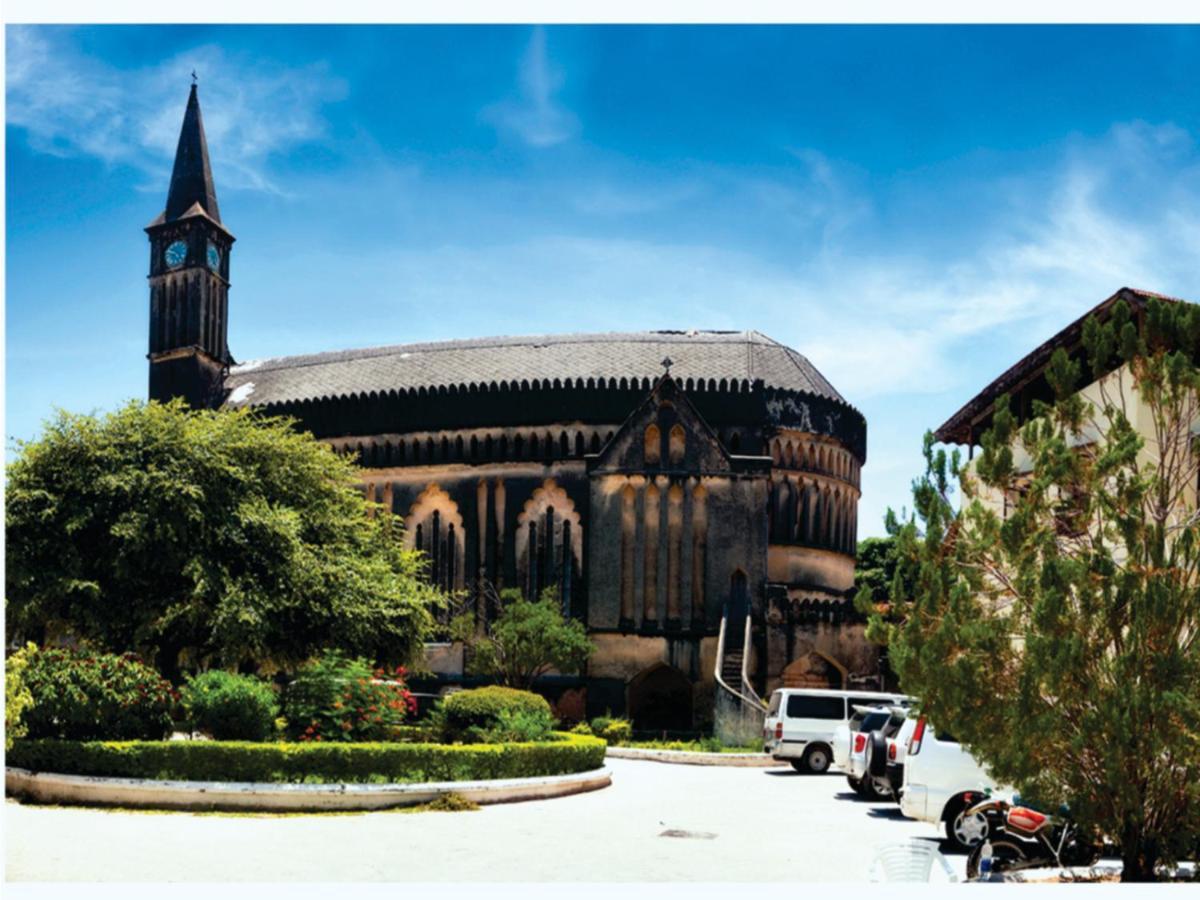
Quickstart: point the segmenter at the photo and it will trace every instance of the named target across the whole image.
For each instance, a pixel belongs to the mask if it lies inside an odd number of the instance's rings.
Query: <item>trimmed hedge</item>
[[[594,770],[603,766],[606,746],[602,739],[557,733],[553,740],[537,743],[448,745],[396,743],[267,743],[200,741],[104,741],[18,740],[7,754],[6,765],[42,772],[91,776],[196,781],[304,783],[374,783],[459,781],[546,776]]]

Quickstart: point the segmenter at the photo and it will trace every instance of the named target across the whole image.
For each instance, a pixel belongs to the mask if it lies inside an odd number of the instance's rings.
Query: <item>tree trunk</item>
[[[164,641],[159,647],[156,657],[156,666],[160,674],[174,685],[178,685],[182,680],[179,662],[179,657],[184,645]]]
[[[1139,830],[1127,830],[1126,839],[1122,843],[1122,865],[1121,882],[1150,882],[1156,880],[1156,870],[1159,859],[1157,840],[1145,837]]]

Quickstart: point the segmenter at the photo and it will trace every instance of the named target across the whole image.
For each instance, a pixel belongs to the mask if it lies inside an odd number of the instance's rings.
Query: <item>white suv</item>
[[[846,725],[839,726],[834,739],[834,760],[846,774],[848,783],[857,793],[866,798],[876,800],[891,796],[892,790],[885,777],[872,777],[868,770],[871,749],[877,731],[884,736],[895,733],[905,720],[906,711],[903,707],[882,705],[870,707],[854,706],[855,712]]]
[[[987,824],[982,815],[964,816],[967,807],[989,789],[996,790],[998,786],[983,767],[949,734],[938,734],[922,715],[912,729],[904,760],[900,808],[905,816],[944,827],[946,837],[953,846],[962,851],[968,851],[983,840],[987,831]]]
[[[764,722],[764,751],[775,759],[788,762],[798,771],[824,773],[833,760],[833,740],[838,726],[846,723],[854,705],[905,704],[911,701],[902,694],[876,692],[783,688],[772,693]]]

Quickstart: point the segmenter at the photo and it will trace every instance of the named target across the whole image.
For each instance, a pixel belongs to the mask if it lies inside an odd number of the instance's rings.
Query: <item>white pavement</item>
[[[478,811],[280,816],[129,812],[5,803],[6,877],[11,881],[691,881],[865,881],[875,845],[917,837],[937,838],[934,826],[903,819],[894,803],[864,803],[850,792],[843,775],[803,776],[786,769],[714,768],[611,759],[613,786],[593,793],[551,800],[486,807]],[[966,858],[951,855],[950,861],[961,879]]]

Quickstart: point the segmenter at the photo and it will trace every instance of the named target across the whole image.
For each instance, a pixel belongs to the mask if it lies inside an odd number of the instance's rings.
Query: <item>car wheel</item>
[[[870,776],[868,780],[870,781],[874,793],[877,799],[888,800],[893,799],[893,792],[890,782],[884,777]]]
[[[847,781],[850,787],[857,793],[862,794],[862,781],[851,776],[847,775]]]
[[[805,760],[789,760],[790,764],[795,771],[803,774],[808,772],[807,765]]]
[[[953,848],[960,852],[967,852],[983,842],[988,833],[988,822],[981,812],[967,815],[968,806],[960,800],[947,813],[945,819],[945,831],[947,839]]]
[[[815,774],[822,774],[828,770],[831,762],[831,755],[826,747],[818,745],[809,748],[806,752],[803,759],[808,772]]]

